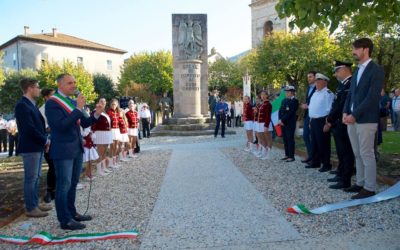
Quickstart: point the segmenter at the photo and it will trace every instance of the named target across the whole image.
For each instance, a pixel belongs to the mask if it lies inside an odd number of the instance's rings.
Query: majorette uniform
[[[243,110],[242,119],[244,123],[244,129],[247,130],[253,130],[254,124],[253,120],[254,118],[254,114],[252,105],[250,103],[246,103],[245,105],[244,103]]]
[[[111,120],[109,116],[104,112],[102,112],[97,122],[92,125],[91,129],[95,136],[93,139],[94,144],[97,145],[107,145],[112,144],[113,138],[112,139],[111,126]]]
[[[120,134],[119,141],[124,142],[122,143],[129,142],[129,139],[127,131],[127,126],[125,120],[124,121],[123,117],[119,116],[119,126]]]
[[[83,146],[84,147],[83,162],[94,161],[98,159],[100,157],[99,156],[95,148],[95,147],[94,143],[92,139],[96,137],[92,132],[90,128],[90,127],[83,129],[82,134],[83,138],[85,142]]]
[[[272,127],[271,125],[270,127],[271,119],[272,107],[271,103],[267,100],[260,105],[260,106],[257,113],[257,118],[255,127],[255,131],[260,133],[265,131],[264,127],[271,129]]]
[[[136,111],[132,111],[130,110],[126,112],[125,115],[127,119],[128,125],[128,135],[131,136],[138,136],[138,121],[139,123],[138,112]]]
[[[110,108],[107,112],[107,113],[111,120],[111,125],[112,139],[115,140],[119,140],[120,137],[119,122],[120,115],[118,111]]]

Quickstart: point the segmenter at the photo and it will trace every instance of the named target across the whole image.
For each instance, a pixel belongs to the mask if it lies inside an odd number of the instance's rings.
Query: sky
[[[51,33],[54,27],[61,33],[66,34],[128,51],[124,57],[128,57],[135,53],[143,51],[172,50],[172,31],[171,26],[172,14],[207,14],[208,22],[208,51],[213,47],[225,57],[233,56],[251,48],[251,17],[250,0],[0,0],[0,44],[4,43],[18,35],[23,35],[23,26],[29,26],[31,34],[42,33]]]

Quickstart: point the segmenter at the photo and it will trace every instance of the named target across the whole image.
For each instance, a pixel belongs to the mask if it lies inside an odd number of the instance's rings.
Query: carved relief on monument
[[[194,21],[190,19],[184,20],[185,19],[180,20],[179,26],[178,37],[178,43],[181,57],[184,57],[181,59],[200,59],[203,49],[202,28],[199,21]]]

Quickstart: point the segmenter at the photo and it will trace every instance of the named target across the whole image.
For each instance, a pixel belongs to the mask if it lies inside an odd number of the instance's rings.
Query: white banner
[[[246,96],[252,97],[251,96],[251,76],[246,73],[245,77],[244,75],[243,78],[243,97]]]

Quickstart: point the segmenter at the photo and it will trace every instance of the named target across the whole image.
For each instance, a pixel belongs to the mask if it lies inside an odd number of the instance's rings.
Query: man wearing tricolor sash
[[[79,181],[79,177],[82,168],[83,148],[82,137],[80,131],[80,125],[84,128],[88,127],[97,120],[104,108],[101,104],[97,104],[95,113],[87,118],[82,111],[86,102],[84,97],[80,94],[78,94],[75,101],[69,98],[75,94],[76,88],[76,82],[73,76],[69,74],[62,74],[57,77],[58,91],[47,101],[45,111],[51,131],[51,138],[52,140],[49,152],[51,158],[54,162],[56,174],[56,184],[57,182],[55,203],[56,205],[57,217],[60,223],[62,229],[75,230],[86,228],[84,224],[79,222],[93,219],[88,215],[81,215],[77,213],[75,205],[76,187]]]

